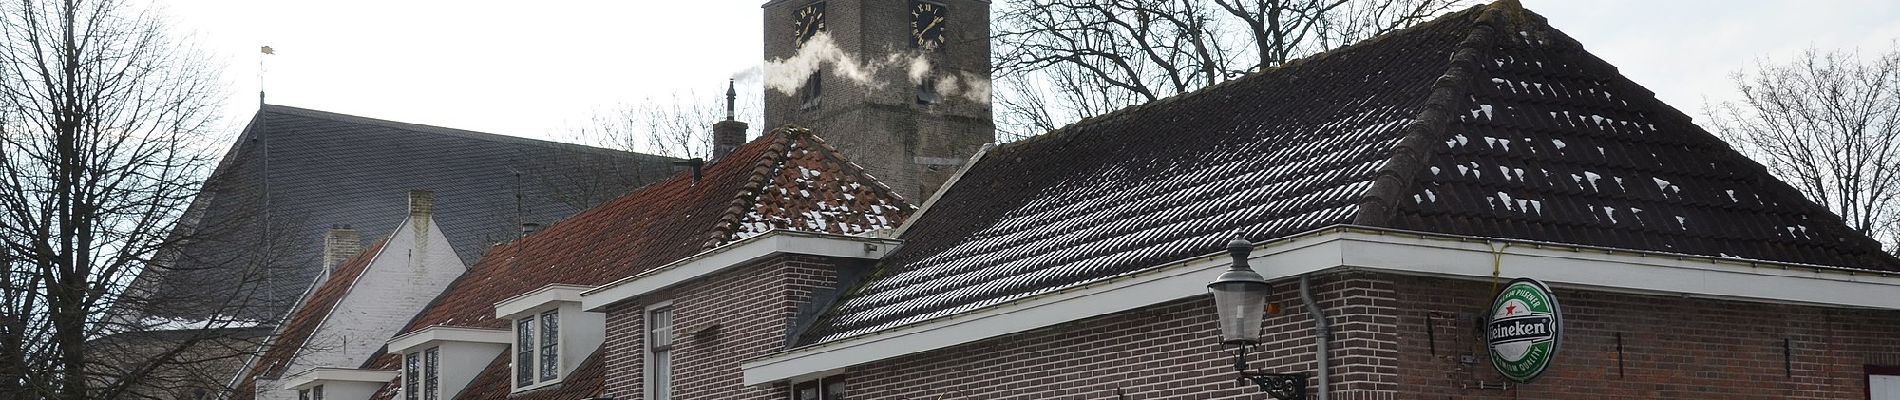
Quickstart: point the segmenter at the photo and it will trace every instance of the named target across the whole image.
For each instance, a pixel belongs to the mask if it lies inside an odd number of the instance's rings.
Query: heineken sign
[[[1557,301],[1548,288],[1540,282],[1529,278],[1518,278],[1505,285],[1494,300],[1487,328],[1487,341],[1493,366],[1505,377],[1520,383],[1531,381],[1544,371],[1559,348],[1561,336],[1561,315]]]

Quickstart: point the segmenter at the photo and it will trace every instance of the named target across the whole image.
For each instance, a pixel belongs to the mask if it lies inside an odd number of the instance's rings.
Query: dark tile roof
[[[281,379],[285,373],[301,371],[286,371],[290,363],[303,348],[310,338],[331,313],[388,242],[386,238],[376,242],[351,259],[338,266],[333,275],[317,286],[310,294],[277,328],[260,348],[261,352],[250,364],[238,382],[238,386],[246,389],[233,394],[232,400],[243,400],[253,398],[256,379]]]
[[[271,320],[283,314],[307,288],[320,266],[323,231],[334,225],[350,225],[367,237],[385,236],[397,221],[382,217],[406,214],[408,190],[433,190],[436,215],[446,236],[466,263],[472,263],[494,243],[518,236],[520,222],[550,223],[678,171],[671,158],[345,115],[285,106],[264,105],[213,173],[178,232],[197,232],[170,268],[140,277],[139,286],[170,303],[167,310],[145,310],[159,315],[229,313],[218,306],[238,294],[228,293],[232,282],[268,280],[268,289],[246,294],[254,297],[245,313],[250,319]],[[272,264],[266,278],[239,277],[248,266],[264,262]],[[261,249],[274,249],[267,262]]]
[[[1506,1],[1447,15],[1430,22],[1201,90],[1086,120],[1045,135],[995,148],[970,167],[903,235],[905,242],[866,282],[845,295],[801,337],[801,343],[825,342],[932,319],[1128,274],[1176,260],[1215,253],[1236,231],[1255,242],[1341,223],[1704,255],[1721,255],[1856,268],[1900,270],[1900,263],[1738,154],[1528,11]]]
[[[685,172],[578,214],[520,240],[496,246],[411,321],[399,335],[434,326],[508,329],[508,322],[494,317],[494,303],[551,284],[601,285],[770,229],[782,229],[839,234],[859,234],[901,223],[913,208],[820,139],[801,128],[780,128],[738,149],[724,160],[705,166],[702,179],[695,182],[691,173]],[[472,388],[489,387],[505,394],[509,388],[507,369],[491,369],[471,383]],[[396,356],[382,353],[364,364],[365,369],[397,369]],[[588,382],[600,369],[583,368],[562,379]]]

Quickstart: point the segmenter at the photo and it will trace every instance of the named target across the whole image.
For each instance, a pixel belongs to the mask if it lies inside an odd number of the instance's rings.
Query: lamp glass
[[[1240,280],[1217,282],[1209,285],[1218,313],[1223,343],[1240,345],[1258,343],[1260,337],[1261,325],[1270,288],[1268,284],[1262,281],[1253,281]]]

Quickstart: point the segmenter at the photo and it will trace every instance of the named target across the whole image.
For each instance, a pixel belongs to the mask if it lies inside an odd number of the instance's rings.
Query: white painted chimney
[[[335,273],[337,268],[361,251],[360,233],[348,225],[334,226],[327,231],[324,238],[323,274],[327,277]]]

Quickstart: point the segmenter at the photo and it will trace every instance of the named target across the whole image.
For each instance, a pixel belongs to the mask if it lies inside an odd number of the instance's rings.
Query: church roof
[[[1255,242],[1342,224],[1900,272],[1899,261],[1745,157],[1526,9],[1507,1],[1443,16],[1431,22],[1176,97],[1085,120],[1045,135],[997,147],[977,161],[906,229],[903,245],[864,284],[848,292],[800,339],[803,344],[827,342],[974,310],[1144,270],[1171,261],[1215,253],[1236,232]]]
[[[801,128],[785,127],[773,131],[704,167],[702,178],[687,171],[582,212],[527,237],[495,247],[407,324],[397,336],[433,326],[508,329],[508,321],[494,317],[496,302],[552,284],[600,285],[706,251],[724,244],[777,229],[862,236],[899,225],[913,208],[821,139]],[[489,368],[468,387],[507,393],[509,388],[507,368]],[[583,367],[563,378],[563,382],[595,382],[604,368]],[[397,369],[397,356],[385,354],[370,358],[364,368]],[[559,393],[586,391],[564,384]],[[494,363],[507,364],[507,354],[501,354]]]
[[[396,122],[285,106],[264,105],[217,167],[177,232],[194,236],[168,267],[140,277],[139,287],[149,289],[168,306],[164,310],[143,310],[165,317],[231,312],[220,307],[227,302],[232,282],[266,282],[242,313],[246,319],[274,320],[295,304],[321,267],[322,235],[328,226],[350,225],[367,237],[383,237],[400,221],[382,217],[405,214],[408,190],[432,190],[440,203],[435,212],[443,231],[466,264],[474,261],[493,244],[517,236],[521,222],[550,223],[678,171],[671,158],[431,126]],[[264,277],[242,276],[246,271],[267,271]]]
[[[233,400],[254,398],[256,379],[278,379],[288,372],[298,371],[285,371],[298,353],[306,350],[306,344],[356,282],[366,271],[388,242],[386,238],[369,246],[353,257],[338,266],[331,276],[321,283],[292,312],[261,347],[256,359],[252,361],[237,383],[238,390],[233,392]],[[315,351],[328,351],[333,349],[307,349]]]

